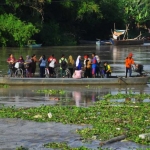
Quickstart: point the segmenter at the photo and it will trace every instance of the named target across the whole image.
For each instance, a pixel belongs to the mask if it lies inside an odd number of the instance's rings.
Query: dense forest
[[[114,28],[114,22],[116,29],[125,29],[127,24],[129,27],[130,37],[138,35],[141,31],[143,36],[148,36],[148,30],[150,27],[150,4],[149,0],[1,0],[0,5],[0,46],[22,46],[26,44],[28,40],[33,39],[37,41],[37,43],[41,43],[46,46],[63,45],[74,45],[79,44],[80,40],[96,40],[96,38],[105,40],[109,39],[112,35],[111,30],[115,29]]]

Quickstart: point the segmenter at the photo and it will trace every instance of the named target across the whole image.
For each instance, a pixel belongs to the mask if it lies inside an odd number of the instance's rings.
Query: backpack
[[[65,59],[66,58],[62,59],[61,60],[61,67],[64,71],[67,67],[67,63]]]

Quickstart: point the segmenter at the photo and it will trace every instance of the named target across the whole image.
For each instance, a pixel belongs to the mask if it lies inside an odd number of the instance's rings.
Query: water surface
[[[106,46],[86,45],[82,46],[57,46],[51,47],[31,48],[0,48],[1,54],[0,67],[0,71],[5,74],[7,73],[8,67],[6,61],[7,58],[10,53],[14,54],[14,55],[17,60],[21,54],[24,58],[28,55],[33,56],[31,55],[36,54],[39,59],[41,55],[45,54],[47,58],[53,53],[58,61],[60,59],[62,54],[64,54],[68,59],[69,55],[72,55],[75,60],[76,60],[77,56],[80,55],[83,57],[85,54],[89,54],[90,58],[93,52],[94,52],[98,55],[99,55],[102,62],[107,61],[108,61],[112,68],[112,75],[125,75],[125,67],[124,62],[125,58],[129,55],[127,54],[131,52],[134,54],[133,57],[135,61],[135,63],[139,63],[144,65],[144,70],[150,72],[150,46],[114,46],[110,45]],[[39,71],[38,64],[37,65],[37,72]]]
[[[79,107],[87,107],[92,105],[97,101],[98,101],[104,98],[102,97],[107,94],[116,94],[119,92],[126,94],[130,92],[137,94],[142,93],[146,93],[150,94],[150,87],[149,85],[145,85],[131,86],[133,85],[127,86],[121,86],[123,85],[117,86],[113,85],[109,86],[110,85],[98,86],[86,86],[36,86],[11,86],[7,88],[0,88],[0,106],[4,105],[6,106],[27,107],[34,107],[42,105],[75,105]],[[62,95],[53,95],[41,93],[37,93],[38,90],[42,90],[45,89],[64,90],[66,94]],[[126,99],[122,99],[118,101],[120,102],[124,102],[125,100]],[[150,102],[150,100],[145,100],[142,102]]]
[[[74,105],[78,107],[87,107],[93,105],[96,101],[101,100],[103,96],[109,93],[112,94],[116,94],[119,92],[124,93],[128,93],[132,91],[134,93],[150,93],[150,85],[139,85],[113,86],[106,85],[108,86],[41,86],[11,86],[8,88],[0,88],[0,107],[4,106],[27,107],[36,107],[42,105]],[[41,150],[45,150],[43,144],[50,142],[67,142],[71,146],[80,146],[85,145],[86,147],[96,149],[99,145],[99,141],[93,141],[90,143],[83,143],[80,139],[79,135],[76,135],[75,132],[76,128],[81,128],[81,126],[76,126],[66,125],[51,123],[37,123],[30,121],[24,121],[16,119],[0,119],[0,149],[9,149],[11,150],[22,145],[31,149]],[[128,54],[128,53],[132,52],[134,56],[135,63],[139,63],[144,65],[144,70],[150,72],[150,47],[148,46],[103,46],[90,45],[90,46],[47,47],[43,47],[35,49],[25,48],[0,48],[1,53],[0,68],[0,74],[7,74],[8,67],[6,61],[9,53],[13,53],[17,59],[21,54],[24,58],[28,55],[36,54],[38,59],[39,57],[44,54],[48,57],[53,53],[58,60],[64,53],[67,59],[69,55],[73,55],[74,59],[79,55],[89,54],[90,56],[94,52],[100,56],[102,62],[108,61],[112,68],[112,75],[125,75],[125,68],[124,61]],[[122,150],[135,149],[139,148],[144,149],[149,146],[144,146],[134,143],[128,141],[126,142],[118,142],[108,145],[107,145],[102,148],[108,148]],[[54,95],[38,93],[36,91],[42,89],[62,89],[66,91],[64,95]],[[124,102],[126,99],[121,99],[117,102]],[[147,99],[141,102],[150,102],[150,100]],[[38,71],[38,63],[37,65],[37,73]],[[134,72],[133,74],[138,74]]]

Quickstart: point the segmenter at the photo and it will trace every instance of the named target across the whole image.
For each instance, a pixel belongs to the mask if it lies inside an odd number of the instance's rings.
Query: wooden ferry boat
[[[17,78],[9,77],[11,78],[5,77],[0,77],[0,84],[17,85],[51,85],[85,85],[143,85],[148,83],[150,78],[149,76],[143,77],[127,77],[129,78],[121,77],[116,77],[118,76],[111,78],[83,78],[79,79],[67,78]]]

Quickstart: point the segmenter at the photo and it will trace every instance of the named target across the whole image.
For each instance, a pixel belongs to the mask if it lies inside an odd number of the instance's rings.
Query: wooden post
[[[126,34],[128,34],[128,31],[129,25],[130,24],[126,25],[126,28],[123,39],[124,41]]]

